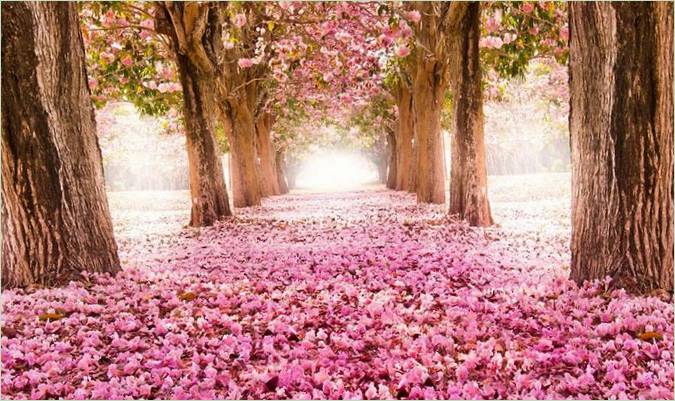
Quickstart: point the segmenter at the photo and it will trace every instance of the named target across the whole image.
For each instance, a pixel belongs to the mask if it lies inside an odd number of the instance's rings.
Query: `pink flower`
[[[254,64],[252,59],[248,58],[242,58],[238,60],[238,66],[243,69],[250,68]]]
[[[239,13],[235,15],[234,20],[234,25],[239,28],[241,28],[246,25],[247,21],[246,15],[242,13]]]
[[[418,10],[413,10],[409,12],[408,12],[406,16],[408,20],[409,20],[414,23],[418,23],[421,19],[421,15]]]
[[[124,66],[129,67],[132,65],[133,65],[133,61],[130,56],[126,55],[121,61],[121,62]]]
[[[139,24],[143,27],[149,29],[154,29],[154,21],[152,18],[149,18],[145,19]]]
[[[378,393],[377,389],[376,388],[372,382],[371,382],[368,387],[365,393],[365,397],[368,399],[374,399],[377,397]]]
[[[154,90],[157,89],[157,85],[155,81],[153,80],[149,81],[147,81],[144,86],[145,86],[150,89]]]
[[[517,37],[517,35],[513,33],[506,33],[505,35],[504,33],[503,42],[505,44],[509,44],[513,42]]]
[[[90,365],[94,362],[90,354],[84,354],[80,359],[76,365],[78,369],[82,370],[85,374],[89,373],[90,369]]]
[[[469,375],[469,371],[465,365],[464,367],[464,363],[457,368],[456,374],[457,380],[461,383],[465,382],[468,379]]]
[[[559,31],[559,35],[561,40],[566,41],[569,39],[569,27],[566,25],[565,25],[561,27]]]
[[[396,50],[396,55],[401,58],[407,57],[410,53],[410,49],[405,45],[400,45]]]
[[[528,2],[524,2],[521,6],[521,9],[524,13],[529,14],[534,10],[534,6],[533,4]]]
[[[494,36],[486,36],[488,37],[484,37],[479,40],[479,45],[480,47],[489,48],[493,48],[498,49],[502,47],[503,43],[504,43],[500,37]]]
[[[494,17],[489,17],[491,18],[488,18],[485,24],[486,31],[489,33],[493,33],[499,30],[501,21]]]
[[[88,83],[91,90],[95,89],[98,85],[98,81],[94,78],[93,77],[88,79]]]

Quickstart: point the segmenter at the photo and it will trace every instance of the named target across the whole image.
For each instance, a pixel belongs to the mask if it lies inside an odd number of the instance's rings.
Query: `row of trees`
[[[611,275],[620,285],[639,292],[672,288],[673,261],[672,58],[672,4],[576,3],[533,3],[421,2],[396,5],[389,3],[221,3],[217,2],[85,3],[81,32],[75,3],[3,3],[2,71],[3,211],[3,286],[54,285],[76,277],[84,270],[115,273],[119,267],[104,187],[92,105],[119,96],[133,101],[145,112],[159,113],[175,107],[181,110],[187,146],[193,226],[204,226],[232,213],[222,171],[219,132],[223,132],[232,153],[233,204],[240,207],[260,204],[260,197],[288,191],[283,169],[286,146],[297,134],[297,125],[344,111],[371,107],[385,95],[396,105],[394,112],[374,113],[387,121],[373,135],[385,135],[389,176],[387,181],[390,188],[414,191],[419,202],[445,203],[445,174],[441,128],[444,105],[451,102],[452,161],[449,211],[478,226],[493,224],[488,200],[483,125],[483,68],[490,68],[505,76],[521,74],[531,58],[550,54],[566,62],[569,35],[573,188],[572,277],[578,281]],[[569,14],[570,31],[564,23]]]

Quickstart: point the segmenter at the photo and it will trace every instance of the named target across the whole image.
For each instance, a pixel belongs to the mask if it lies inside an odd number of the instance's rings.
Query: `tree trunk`
[[[296,189],[296,182],[297,176],[299,172],[300,166],[299,162],[297,160],[291,159],[289,163],[288,160],[285,166],[286,177],[289,189]]]
[[[256,165],[255,132],[255,126],[252,114],[246,104],[236,104],[231,106],[229,110],[232,123],[232,140],[231,144],[232,154],[232,167],[233,202],[235,207],[243,207],[256,206],[261,204],[261,198],[260,187]]]
[[[403,84],[398,99],[398,120],[397,129],[398,133],[396,143],[396,176],[395,189],[400,190],[414,190],[411,179],[414,173],[413,166],[413,145],[412,141],[413,137],[412,100],[412,95],[409,89]]]
[[[413,85],[412,99],[413,97],[414,124],[416,147],[415,186],[418,203],[432,203],[441,204],[445,202],[445,176],[440,122],[445,86],[436,74],[435,63],[419,56],[417,70]]]
[[[472,1],[468,6],[457,35],[455,62],[456,67],[453,76],[454,114],[454,135],[451,145],[451,172],[449,213],[458,215],[469,222],[471,226],[490,226],[493,222],[487,192],[487,174],[485,156],[482,83],[479,51],[480,27],[480,4]]]
[[[187,56],[178,54],[177,63],[183,91],[184,113],[186,132],[186,143],[188,155],[189,180],[192,204],[190,226],[209,226],[222,217],[232,215],[225,183],[224,175],[220,153],[215,137],[215,116],[217,112],[212,86],[212,80],[207,77],[201,76],[191,64]]]
[[[387,182],[387,171],[388,167],[387,164],[388,158],[386,157],[376,158],[375,163],[377,168],[378,176],[378,182],[382,184],[386,184]]]
[[[417,169],[416,165],[417,163],[417,145],[415,137],[414,123],[414,119],[410,118],[413,122],[413,130],[411,152],[410,166],[408,174],[408,187],[401,189],[406,190],[411,193],[416,193],[416,189]]]
[[[173,47],[183,92],[183,110],[186,132],[186,144],[188,156],[189,182],[191,197],[191,226],[209,226],[222,217],[232,215],[227,194],[220,152],[216,141],[215,130],[215,121],[218,111],[214,89],[216,86],[218,58],[217,52],[222,51],[222,14],[218,8],[219,4],[168,2],[158,2],[155,17],[155,24],[157,32],[168,36]],[[194,19],[201,15],[206,15],[206,29],[201,29]]]
[[[570,51],[570,82],[571,96],[570,125],[572,152],[572,250],[571,278],[578,282],[611,276],[614,285],[640,294],[656,290],[673,291],[673,3],[646,2],[642,3],[573,3],[568,6],[571,30]]]
[[[277,178],[280,194],[285,194],[289,192],[289,188],[286,180],[285,171],[285,152],[282,148],[276,151],[276,158],[275,156],[276,162]]]
[[[266,113],[257,120],[256,125],[256,147],[259,160],[259,176],[261,192],[262,196],[280,195],[279,183],[277,177],[277,172],[274,146],[271,139],[271,128],[273,120],[270,114]]]
[[[392,189],[396,189],[397,172],[398,166],[397,143],[395,131],[387,132],[387,146],[389,158],[388,163],[389,168],[388,169],[386,183],[387,188]]]
[[[101,155],[97,140],[94,112],[87,83],[83,43],[75,3],[13,2],[2,5],[2,288],[36,285],[61,285],[80,277],[83,272],[115,273],[121,269],[105,190]]]

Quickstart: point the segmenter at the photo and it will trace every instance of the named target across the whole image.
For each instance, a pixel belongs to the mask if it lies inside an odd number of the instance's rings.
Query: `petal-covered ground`
[[[444,215],[444,206],[416,206],[413,195],[373,188],[359,192],[317,194],[299,193],[265,200],[262,207],[238,211],[237,217],[206,229],[183,228],[189,208],[185,192],[110,194],[124,271],[115,278],[97,277],[59,289],[2,292],[2,397],[10,398],[421,398],[673,398],[673,305],[655,297],[635,298],[597,283],[581,288],[568,281],[569,203],[569,175],[549,175],[491,179],[491,196],[498,227],[477,230]]]

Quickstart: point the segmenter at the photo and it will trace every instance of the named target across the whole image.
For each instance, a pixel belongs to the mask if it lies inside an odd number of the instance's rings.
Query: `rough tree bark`
[[[270,72],[266,62],[260,63],[249,68],[239,68],[238,60],[249,56],[247,52],[256,46],[259,35],[257,30],[264,22],[258,9],[259,5],[254,2],[243,2],[235,4],[231,2],[218,3],[230,13],[235,12],[245,14],[248,22],[237,30],[237,39],[241,45],[231,47],[223,52],[223,61],[220,71],[217,89],[218,100],[224,116],[232,122],[232,142],[231,140],[233,202],[236,207],[256,206],[261,204],[261,194],[257,168],[255,116],[260,113],[260,107],[265,94],[264,87],[258,84],[267,78]],[[236,6],[236,11],[231,8]]]
[[[493,224],[487,192],[487,176],[484,137],[483,102],[479,48],[478,44],[480,37],[480,3],[472,2],[468,6],[454,42],[454,65],[452,77],[452,87],[454,98],[454,135],[451,145],[451,172],[449,213],[458,215],[469,222],[471,226],[487,226]]]
[[[415,139],[415,132],[413,128],[413,132],[411,143],[412,141],[411,150],[411,160],[408,175],[409,184],[407,188],[403,188],[401,189],[406,190],[410,193],[416,193],[416,189],[417,165],[416,167],[417,161],[417,145]],[[414,128],[414,119],[411,118],[411,121],[413,121],[413,126]]]
[[[418,202],[429,203],[445,203],[445,173],[443,151],[443,143],[441,135],[441,112],[449,75],[449,59],[451,39],[456,33],[466,11],[467,3],[461,2],[434,2],[426,1],[414,3],[415,8],[419,11],[422,17],[416,28],[418,45],[415,50],[415,73],[412,87],[414,135],[416,156],[415,169],[415,185]]]
[[[101,155],[96,136],[96,127],[85,68],[83,41],[79,28],[76,3],[13,2],[2,4],[2,255],[2,288],[36,285],[60,285],[79,278],[83,272],[116,273],[120,267],[104,185]]]
[[[275,152],[271,137],[271,130],[273,122],[273,116],[269,113],[264,113],[256,123],[256,148],[259,161],[259,175],[261,194],[263,196],[270,196],[280,194],[279,184],[277,174]]]
[[[289,188],[288,184],[286,180],[285,171],[285,151],[283,148],[276,151],[276,157],[275,155],[276,164],[275,162],[276,168],[276,173],[280,194],[285,194],[289,192]]]
[[[157,3],[156,24],[158,32],[167,35],[172,43],[183,91],[184,106],[183,110],[185,122],[191,197],[191,226],[209,226],[222,217],[232,215],[227,194],[220,154],[215,137],[215,119],[218,112],[214,90],[221,60],[217,53],[222,52],[222,11],[218,4],[169,2]]]
[[[396,146],[396,176],[395,189],[400,190],[405,190],[414,189],[410,178],[413,172],[413,142],[412,144],[413,136],[412,102],[412,96],[410,90],[407,86],[402,84],[398,96],[398,114]]]
[[[573,3],[568,6],[571,30],[570,51],[570,78],[571,100],[570,123],[572,151],[572,251],[571,278],[580,283],[586,280],[613,277],[613,285],[638,293],[648,293],[655,290],[673,291],[673,8],[672,3],[647,2],[643,3]]]
[[[413,101],[415,136],[417,143],[416,178],[415,182],[417,201],[423,203],[435,203],[440,204],[445,202],[445,177],[440,120],[445,84],[439,81],[439,77],[435,71],[435,63],[418,60],[421,64],[418,65],[417,75],[414,81],[413,90]]]
[[[395,130],[390,130],[392,131],[387,132],[388,168],[387,174],[386,183],[387,188],[392,189],[396,189],[396,185],[398,164],[397,143]]]
[[[261,197],[260,186],[257,169],[255,141],[255,126],[253,114],[247,104],[243,103],[233,102],[228,106],[229,116],[232,122],[232,140],[231,144],[233,169],[232,170],[233,202],[235,207],[243,207],[256,206],[261,204]]]

